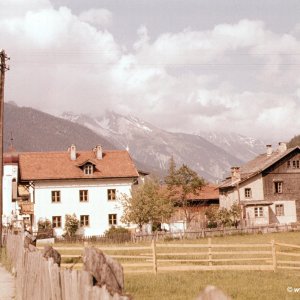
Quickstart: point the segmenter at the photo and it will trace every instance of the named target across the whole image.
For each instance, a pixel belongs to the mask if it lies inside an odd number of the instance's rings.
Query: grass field
[[[163,300],[174,300],[195,299],[198,294],[208,285],[214,285],[220,288],[233,299],[258,300],[258,299],[267,300],[300,299],[300,293],[288,293],[287,287],[300,288],[300,272],[292,272],[282,271],[275,273],[267,271],[199,271],[197,272],[179,272],[160,274],[156,276],[149,274],[129,274],[125,276],[125,281],[126,291],[130,294],[134,296],[134,299],[145,300],[152,300],[156,299]]]
[[[208,285],[214,285],[220,288],[233,299],[296,299],[300,299],[300,271],[295,271],[279,270],[275,273],[272,271],[202,271],[160,272],[156,275],[149,273],[143,273],[135,274],[127,273],[125,268],[125,284],[126,292],[132,295],[136,299],[157,299],[161,300],[170,299],[174,300],[178,299],[195,299],[204,287]],[[262,243],[268,243],[274,240],[281,243],[300,245],[300,232],[290,232],[286,233],[261,234],[249,235],[238,235],[212,238],[213,244],[239,244]],[[206,244],[208,239],[197,239],[199,240],[168,241],[167,244],[181,243],[202,244]],[[286,290],[289,288],[299,288],[299,292],[290,292]],[[59,248],[67,245],[55,245],[55,248],[63,254],[65,250],[60,251]],[[69,254],[80,254],[80,250],[72,250]],[[99,249],[105,245],[96,245]],[[145,243],[137,245],[150,245]],[[169,247],[169,251],[173,251]],[[131,254],[135,254],[134,250]]]
[[[288,299],[300,299],[300,272],[294,271],[279,270],[275,273],[271,271],[208,271],[186,272],[160,273],[156,276],[149,274],[125,274],[126,287],[126,291],[134,296],[135,299],[147,300],[154,299],[166,300],[170,299],[174,300],[193,299],[208,285],[214,285],[220,288],[233,299],[263,299],[277,300]],[[242,244],[253,243],[267,243],[274,239],[277,242],[300,245],[300,232],[291,232],[287,233],[261,234],[254,235],[232,236],[213,238],[213,243],[238,243]],[[183,241],[186,243],[206,243],[207,239],[192,241]],[[299,293],[286,291],[290,287],[295,288],[299,288]]]

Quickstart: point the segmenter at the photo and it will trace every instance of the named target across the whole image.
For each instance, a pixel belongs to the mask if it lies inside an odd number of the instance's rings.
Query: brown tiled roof
[[[71,179],[94,178],[119,178],[138,177],[138,173],[132,160],[127,151],[117,151],[115,150],[103,152],[103,158],[100,160],[96,159],[95,154],[92,150],[90,151],[81,151],[77,152],[77,158],[73,162],[70,158],[70,153],[66,151],[64,152],[37,152],[19,153],[19,163],[21,180],[48,180]],[[85,175],[81,167],[80,166],[87,161],[92,163],[96,166],[92,175]]]
[[[187,199],[192,201],[195,200],[210,200],[219,199],[219,194],[218,185],[208,184],[203,186],[202,187],[202,188],[197,191],[199,192],[195,193],[191,193],[187,195]],[[179,187],[177,192],[172,198],[176,199],[178,197],[179,199],[180,195],[180,189]]]
[[[258,156],[252,160],[241,166],[240,171],[241,177],[241,181],[240,179],[239,183],[243,182],[248,179],[262,172],[284,157],[292,152],[297,149],[300,150],[300,147],[296,146],[298,147],[291,148],[285,151],[286,152],[281,152],[278,150],[273,151],[273,152],[269,157],[266,153]],[[228,178],[222,182],[219,186],[219,188],[234,186],[235,184],[236,183],[232,183],[231,178]]]

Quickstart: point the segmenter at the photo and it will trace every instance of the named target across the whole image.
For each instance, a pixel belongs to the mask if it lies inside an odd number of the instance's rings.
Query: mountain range
[[[237,134],[232,133],[228,134],[218,133],[203,133],[192,134],[168,132],[134,116],[130,115],[125,116],[112,111],[108,111],[104,115],[97,117],[92,117],[88,115],[77,115],[70,112],[63,113],[61,117],[89,128],[107,139],[111,142],[118,148],[127,149],[134,158],[155,170],[159,173],[166,173],[171,155],[178,165],[186,164],[207,179],[215,181],[224,177],[229,171],[231,166],[239,165],[248,160],[263,152],[265,147],[263,142]]]
[[[127,149],[137,165],[139,169],[161,176],[167,173],[169,159],[173,156],[177,165],[186,164],[206,179],[212,181],[221,179],[228,174],[231,166],[239,165],[264,151],[264,142],[232,133],[228,134],[203,132],[193,134],[169,132],[131,115],[126,116],[110,111],[98,117],[94,117],[87,115],[78,115],[69,112],[63,113],[59,118],[29,107],[20,107],[12,103],[5,103],[4,118],[4,150],[8,150],[12,135],[14,148],[18,151],[60,151],[65,150],[73,143],[81,150],[93,148],[96,144],[101,144],[104,149]]]

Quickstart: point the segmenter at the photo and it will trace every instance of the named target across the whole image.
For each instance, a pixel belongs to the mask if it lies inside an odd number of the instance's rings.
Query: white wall
[[[255,213],[254,210],[255,206],[248,206],[247,206],[245,210],[246,210],[246,214],[247,224],[251,226],[252,225],[265,225],[269,224],[269,206],[260,206],[261,207],[263,208],[263,216],[261,217],[255,217]],[[258,206],[256,206],[256,207],[260,207]]]
[[[117,193],[117,200],[124,193],[129,195],[131,187],[132,181],[131,179],[122,179],[118,180],[85,180],[45,181],[35,182],[35,208],[35,227],[40,218],[48,218],[52,223],[52,216],[62,216],[62,226],[60,229],[56,229],[56,233],[59,235],[63,233],[65,219],[65,215],[75,213],[78,219],[80,219],[80,215],[89,215],[90,226],[85,228],[84,229],[84,235],[98,235],[102,234],[109,229],[108,214],[117,214],[117,226],[125,225],[120,222],[120,219],[123,213],[123,209],[120,201],[107,200],[107,189],[116,189]],[[51,191],[59,190],[61,194],[61,203],[52,203]],[[79,202],[79,190],[88,190],[89,202]]]
[[[277,201],[273,203],[270,207],[270,208],[275,216],[279,224],[287,224],[295,222],[297,222],[296,209],[296,204],[294,200],[283,200],[281,201]],[[276,216],[275,206],[279,204],[283,204],[284,208],[284,216]]]
[[[18,167],[16,164],[4,165],[3,170],[3,223],[5,224],[10,222],[11,214],[12,216],[12,211],[15,212],[18,208],[17,202],[12,202],[12,180],[15,179],[17,183],[18,181]]]
[[[219,202],[220,208],[223,208],[230,209],[231,207],[235,202],[238,203],[238,193],[236,189],[234,189],[230,191],[223,194],[220,193],[219,198]]]
[[[240,198],[240,201],[262,200],[264,200],[263,184],[263,180],[261,174],[258,175],[253,177],[245,182],[239,184],[239,189],[235,188],[225,194],[220,194],[220,207],[222,208],[230,209],[231,207],[235,202],[238,203]],[[250,198],[246,198],[245,195],[245,188],[250,188],[251,190],[252,195]]]
[[[264,200],[263,182],[262,175],[260,174],[252,178],[241,184],[240,184],[239,188],[240,192],[240,200],[243,201],[260,200]],[[246,198],[245,195],[245,189],[250,187],[252,195],[250,198]]]

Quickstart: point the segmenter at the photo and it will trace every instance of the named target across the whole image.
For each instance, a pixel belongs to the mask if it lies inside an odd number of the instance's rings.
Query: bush
[[[71,215],[66,215],[65,220],[64,236],[67,237],[71,237],[75,236],[75,234],[79,227],[79,221],[76,216],[75,214]]]
[[[46,218],[44,219],[39,219],[38,222],[38,231],[43,231],[50,230],[52,229],[52,225],[50,220]]]
[[[121,227],[116,227],[112,226],[110,229],[105,232],[105,237],[110,239],[116,242],[121,242],[130,241],[131,239],[131,233],[128,229]]]

